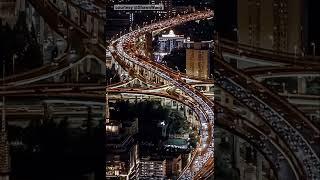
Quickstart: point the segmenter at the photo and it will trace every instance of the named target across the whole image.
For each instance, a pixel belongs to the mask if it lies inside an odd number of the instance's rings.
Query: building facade
[[[238,17],[238,28],[233,29],[236,31],[238,40],[240,43],[262,48],[285,52],[298,53],[302,51],[303,47],[302,43],[303,39],[303,6],[303,2],[300,0],[271,0],[267,1],[259,0],[237,0]]]
[[[184,36],[185,35],[176,35],[173,30],[170,30],[168,34],[164,34],[161,36],[160,36],[158,41],[159,47],[159,51],[160,53],[164,53],[168,54],[171,53],[172,50],[181,48],[183,47],[186,40]]]
[[[206,79],[209,78],[210,70],[210,53],[209,49],[208,44],[200,43],[193,43],[191,47],[190,45],[186,50],[186,72],[187,76],[191,76],[195,77],[204,78]]]
[[[163,15],[165,16],[163,17],[171,17],[172,15],[172,0],[150,0],[150,4],[163,4],[164,8],[164,10],[162,11],[156,12]]]
[[[0,19],[2,20],[2,24],[6,24],[7,23],[12,27],[16,22],[20,12],[23,11],[25,11],[25,0],[1,0],[0,3]]]

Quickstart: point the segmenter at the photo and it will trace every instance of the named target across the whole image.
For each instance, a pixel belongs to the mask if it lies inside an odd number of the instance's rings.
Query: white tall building
[[[185,39],[184,35],[176,35],[172,29],[171,31],[170,29],[169,34],[164,34],[161,36],[160,36],[158,41],[159,45],[159,51],[160,53],[164,53],[169,54],[172,50],[181,48],[183,47],[185,42],[186,42],[186,37]]]
[[[169,54],[175,49],[183,48],[184,47],[184,43],[188,40],[183,36],[185,35],[176,35],[173,30],[170,30],[168,34],[164,34],[161,36],[159,38],[157,44],[158,42],[158,51],[154,53],[155,57],[155,58],[157,61],[161,61],[164,56]]]

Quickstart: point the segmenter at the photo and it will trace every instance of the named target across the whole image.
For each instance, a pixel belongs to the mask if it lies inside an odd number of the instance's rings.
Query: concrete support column
[[[188,106],[184,105],[184,116],[187,117],[188,117]]]
[[[164,106],[163,98],[162,97],[160,102],[161,106]]]
[[[122,69],[119,65],[117,69],[118,70],[118,74],[120,74],[121,76],[122,72]]]
[[[91,30],[92,28],[91,16],[89,15],[87,15],[86,23],[84,24],[86,24],[86,28],[87,32],[91,33],[93,31]]]
[[[91,60],[87,60],[86,63],[87,64],[86,68],[86,72],[90,72],[91,66]]]
[[[149,70],[147,74],[148,78],[152,77],[151,76],[151,72]]]
[[[210,90],[210,86],[208,85],[204,87],[207,87],[205,88],[205,92],[209,92]]]
[[[78,7],[76,10],[77,15],[76,13],[76,19],[77,21],[76,20],[77,25],[81,26],[80,16],[81,12],[81,11]]]
[[[83,73],[84,71],[84,67],[85,65],[82,61],[79,68],[80,73]]]
[[[145,76],[145,69],[142,69],[142,74],[140,75]]]
[[[32,16],[31,9],[33,9],[29,7],[27,8],[26,9],[26,23],[28,27],[29,32],[30,31],[32,26]]]
[[[262,156],[258,151],[257,156],[257,164],[256,175],[256,179],[258,180],[262,180]]]
[[[100,64],[100,66],[101,74],[104,75],[106,74],[106,66],[102,64]]]
[[[240,167],[240,149],[239,138],[237,136],[233,136],[233,159],[234,165],[238,170]]]
[[[79,80],[79,65],[77,65],[75,66],[76,70],[76,82],[80,81]]]
[[[94,37],[98,37],[99,31],[99,20],[95,18],[93,20],[93,32],[92,36]]]
[[[40,36],[39,43],[42,44],[43,44],[44,40],[44,37],[45,25],[44,26],[45,23],[42,17],[40,15],[39,19],[40,23],[39,21],[40,27]]]
[[[306,92],[306,78],[304,77],[298,77],[298,94],[305,94]]]
[[[25,4],[25,0],[19,0],[16,2],[15,13],[17,16],[19,13],[20,12],[25,12],[26,8]]]

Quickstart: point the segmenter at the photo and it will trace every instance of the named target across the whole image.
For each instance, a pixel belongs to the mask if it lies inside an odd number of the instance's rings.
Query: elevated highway
[[[285,166],[290,166],[294,170],[292,176],[304,177],[300,169],[302,169],[298,162],[293,154],[287,146],[272,130],[267,127],[256,125],[250,121],[235,114],[231,112],[231,110],[226,107],[216,104],[215,109],[219,116],[217,119],[217,123],[221,126],[239,135],[257,147],[270,162],[272,164],[278,163],[277,155],[280,154],[285,157],[286,161],[284,162]],[[162,89],[157,92],[140,91],[142,89],[133,89],[129,88],[125,89],[121,88],[119,89],[112,89],[108,90],[110,100],[117,99],[126,99],[132,97],[133,99],[137,96],[143,95],[143,98],[147,99],[151,96],[156,97],[166,98],[174,100],[186,105],[190,108],[197,112],[194,108],[197,108],[195,102],[190,101],[188,97],[182,94],[178,95],[171,93],[165,89]],[[25,113],[27,112],[21,112],[21,108],[17,107],[11,109],[17,116],[21,115],[36,115],[41,116],[43,112],[40,111],[41,107],[37,107],[33,108],[33,112]],[[212,173],[210,173],[213,169],[213,159],[209,159],[209,163],[205,166],[204,171],[200,171],[195,177],[204,178]],[[98,99],[93,99],[91,93],[81,93],[73,92],[73,97],[80,97],[96,101],[99,99],[103,101],[105,97],[101,95],[96,97]],[[39,97],[43,96],[55,98],[59,96],[62,97],[66,95],[62,92],[61,95],[47,93],[45,94],[40,94],[36,95]],[[116,94],[126,94],[126,96],[119,96]],[[271,142],[266,144],[266,141]],[[287,175],[291,173],[285,173]],[[240,128],[235,128],[239,126]],[[277,171],[274,169],[275,173]]]
[[[320,56],[304,56],[300,54],[289,53],[276,51],[255,47],[250,46],[225,39],[218,38],[217,43],[218,41],[217,47],[224,57],[228,57],[232,58],[241,59],[245,61],[257,62],[261,62],[262,64],[268,62],[272,63],[276,66],[281,65],[292,65],[310,67],[320,67]]]

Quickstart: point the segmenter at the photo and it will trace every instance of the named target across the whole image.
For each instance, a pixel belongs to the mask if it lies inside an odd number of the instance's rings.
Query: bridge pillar
[[[92,32],[92,28],[91,19],[92,18],[91,15],[87,14],[86,24],[85,28],[86,27],[87,32],[91,33]]]
[[[239,137],[235,136],[233,136],[233,161],[235,168],[240,169],[240,148]]]
[[[305,94],[306,92],[306,78],[302,77],[298,77],[298,94]]]
[[[79,68],[80,73],[84,73],[85,69],[84,71],[85,67],[84,61],[82,61]]]
[[[76,70],[75,68],[76,72],[75,74],[76,78],[76,82],[80,81],[79,80],[79,65],[77,65],[75,66]]]
[[[106,66],[104,64],[100,64],[100,68],[102,76],[103,75],[105,75],[106,71]]]
[[[20,12],[24,12],[26,8],[24,7],[26,7],[25,4],[25,0],[18,0],[16,3],[15,12],[17,16],[19,13]]]
[[[81,26],[81,18],[80,20],[81,14],[81,10],[78,8],[76,8],[76,18],[75,16],[76,24],[79,26]]]
[[[97,38],[99,33],[99,20],[97,18],[93,18],[93,32],[92,36],[95,38]]]
[[[211,86],[207,85],[205,87],[205,92],[209,92],[210,91],[210,87]]]
[[[91,68],[91,60],[90,59],[86,59],[86,72],[90,72]]]
[[[39,21],[40,28],[39,26],[40,30],[40,34],[39,43],[42,44],[43,44],[44,40],[44,25],[45,27],[44,22],[44,20],[40,15],[39,19],[40,23]],[[42,51],[43,53],[43,48]]]
[[[257,163],[256,178],[258,180],[262,180],[262,156],[258,151],[257,156]]]
[[[31,31],[32,23],[33,25],[33,19],[32,21],[33,16],[32,7],[28,6],[27,5],[26,12],[26,23],[28,27],[28,30]]]
[[[70,17],[70,4],[68,0],[66,3],[66,16],[69,17]]]
[[[151,72],[149,70],[147,73],[147,77],[150,78],[151,76]]]
[[[118,74],[120,74],[121,76],[122,72],[122,69],[119,65],[117,69],[118,70]]]

